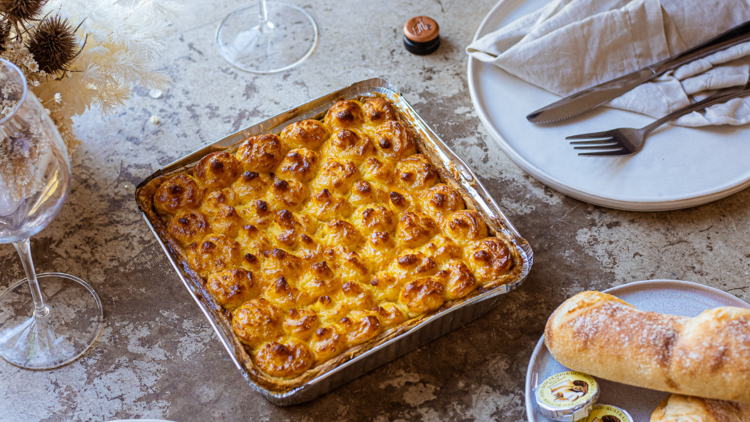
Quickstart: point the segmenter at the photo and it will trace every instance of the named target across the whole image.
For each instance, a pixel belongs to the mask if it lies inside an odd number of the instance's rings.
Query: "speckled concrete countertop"
[[[160,63],[174,81],[173,88],[156,100],[141,89],[117,115],[105,119],[92,112],[77,122],[77,131],[84,144],[72,156],[74,180],[69,200],[53,224],[31,240],[37,271],[64,271],[88,280],[98,292],[104,305],[106,324],[100,340],[86,356],[70,366],[47,372],[23,371],[0,360],[0,421],[95,421],[135,418],[158,418],[179,421],[270,421],[525,420],[523,386],[528,359],[550,313],[566,298],[585,289],[603,289],[632,281],[659,278],[682,279],[710,285],[750,301],[750,225],[750,189],[701,208],[658,214],[629,213],[599,208],[564,197],[529,178],[497,148],[473,111],[466,80],[467,57],[463,50],[496,0],[373,1],[289,0],[309,10],[321,28],[318,50],[301,67],[276,75],[257,76],[237,71],[222,60],[213,40],[220,19],[244,2],[240,0],[192,1]],[[133,198],[134,186],[159,167],[222,136],[348,84],[379,75],[396,85],[431,126],[475,171],[535,250],[535,264],[524,286],[502,298],[498,307],[486,316],[352,382],[312,402],[290,408],[276,408],[248,387],[179,279],[137,211]],[[434,17],[441,25],[442,46],[435,54],[426,57],[412,56],[401,45],[402,24],[419,13]],[[24,275],[12,245],[0,245],[0,291]],[[158,115],[162,123],[156,126],[148,120]]]

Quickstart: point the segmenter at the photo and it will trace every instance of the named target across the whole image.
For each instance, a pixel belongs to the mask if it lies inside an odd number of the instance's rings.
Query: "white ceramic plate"
[[[694,317],[705,310],[721,306],[730,306],[750,308],[750,304],[723,291],[699,284],[674,280],[651,280],[636,282],[616,287],[605,291],[643,310],[675,315]],[[631,414],[635,421],[648,421],[658,405],[669,393],[660,392],[621,384],[596,378],[602,390],[598,403],[613,405],[624,409]],[[553,358],[544,344],[544,336],[541,337],[533,353],[528,367],[525,390],[527,415],[530,422],[549,422],[550,420],[539,414],[535,407],[533,391],[537,385],[551,375],[568,370]]]
[[[527,173],[552,188],[579,200],[611,208],[639,211],[673,210],[705,204],[733,194],[750,185],[750,167],[747,160],[750,155],[750,131],[747,126],[737,127],[726,126],[703,128],[688,128],[666,125],[650,135],[643,151],[634,156],[617,158],[597,157],[579,157],[565,137],[571,135],[601,131],[621,127],[642,127],[652,122],[652,118],[634,113],[601,107],[591,112],[555,125],[534,125],[526,120],[526,115],[560,98],[515,77],[495,66],[469,58],[468,81],[473,104],[481,120],[506,154]],[[550,0],[501,0],[485,18],[475,35],[475,39],[494,31],[522,16],[543,7]]]

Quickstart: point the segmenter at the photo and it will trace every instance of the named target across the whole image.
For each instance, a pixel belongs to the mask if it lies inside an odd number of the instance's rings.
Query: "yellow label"
[[[631,418],[627,414],[617,407],[606,405],[595,405],[587,418],[583,421],[578,422],[632,422]]]
[[[548,406],[559,408],[568,408],[591,402],[592,398],[596,393],[598,389],[597,383],[591,376],[573,371],[568,371],[557,374],[546,379],[538,388],[538,395],[541,401]]]

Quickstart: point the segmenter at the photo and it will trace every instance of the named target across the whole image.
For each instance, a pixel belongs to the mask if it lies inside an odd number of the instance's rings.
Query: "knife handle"
[[[743,23],[704,43],[690,49],[676,56],[651,66],[650,67],[654,73],[654,77],[676,68],[682,65],[707,56],[714,53],[742,43],[750,40],[750,20]]]
[[[750,93],[750,84],[743,86],[737,86],[723,89],[716,92],[707,98],[671,113],[659,119],[643,129],[645,130],[646,135],[658,127],[667,122],[671,121],[695,111],[704,109],[716,104],[725,102],[735,98],[744,96]]]

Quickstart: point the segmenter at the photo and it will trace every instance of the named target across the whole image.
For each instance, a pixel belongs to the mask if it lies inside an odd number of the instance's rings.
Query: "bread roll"
[[[653,422],[750,422],[750,405],[733,402],[719,400],[705,399],[673,394],[661,402],[659,406],[652,415],[650,421]]]
[[[656,390],[701,397],[750,403],[750,309],[723,307],[705,311],[695,318],[691,318],[641,311],[614,296],[597,292],[583,292],[567,300],[549,318],[545,331],[545,343],[556,360],[571,369],[613,381]]]

